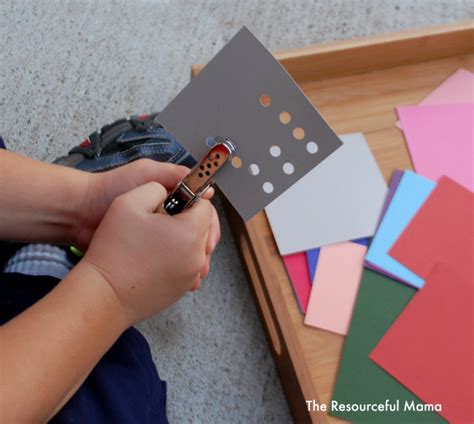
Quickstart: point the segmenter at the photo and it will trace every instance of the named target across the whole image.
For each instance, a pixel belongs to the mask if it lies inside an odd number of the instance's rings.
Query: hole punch
[[[279,119],[282,124],[288,124],[291,120],[291,115],[289,112],[283,111],[279,114]]]
[[[277,145],[272,145],[269,150],[271,156],[275,157],[279,157],[281,154],[281,148]]]
[[[273,192],[274,188],[273,184],[269,182],[265,182],[262,187],[263,191],[268,194],[271,194]]]
[[[306,151],[307,149],[308,153],[313,154],[317,153],[317,152],[319,148],[317,143],[313,141],[311,141],[306,144]]]
[[[305,134],[304,130],[300,127],[295,127],[293,131],[293,135],[296,140],[301,140],[304,138]]]
[[[256,176],[260,173],[260,169],[258,165],[256,164],[251,164],[249,167],[249,171],[251,175]]]
[[[293,164],[289,162],[285,162],[287,163],[284,163],[282,168],[284,173],[288,175],[289,175],[293,174],[295,169]]]
[[[236,156],[234,156],[231,161],[232,166],[235,168],[241,168],[242,164],[242,161],[240,157]]]
[[[267,107],[271,105],[271,97],[267,94],[262,94],[259,99],[260,104],[264,107]]]

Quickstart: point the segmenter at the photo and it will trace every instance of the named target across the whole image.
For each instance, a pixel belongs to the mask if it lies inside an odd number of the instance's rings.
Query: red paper
[[[282,256],[283,261],[289,275],[296,298],[300,309],[303,314],[305,314],[307,309],[311,288],[311,284],[305,251],[301,253],[299,253]]]
[[[474,281],[459,276],[453,268],[445,264],[438,264],[428,277],[424,287],[420,289],[372,352],[369,357],[426,403],[433,405],[440,404],[442,409],[438,413],[452,423],[474,423],[473,358],[473,342],[472,338]]]
[[[473,279],[474,235],[474,194],[448,177],[442,177],[436,187],[389,252],[392,257],[424,279],[425,279],[438,262],[447,263],[466,279]]]

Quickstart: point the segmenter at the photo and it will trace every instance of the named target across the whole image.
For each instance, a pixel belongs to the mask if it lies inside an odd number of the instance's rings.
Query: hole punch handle
[[[158,213],[165,213],[170,215],[174,215],[181,212],[196,202],[213,183],[212,178],[231,158],[236,148],[233,142],[229,139],[225,139],[221,137],[216,137],[217,142],[206,155],[175,188],[168,196],[163,203],[157,210]]]

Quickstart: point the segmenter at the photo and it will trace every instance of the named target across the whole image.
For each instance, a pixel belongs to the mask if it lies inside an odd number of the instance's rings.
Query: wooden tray
[[[397,119],[394,107],[398,105],[416,104],[458,68],[474,69],[474,33],[473,20],[450,25],[290,50],[275,55],[300,86],[310,100],[338,134],[363,132],[387,182],[394,169],[412,169],[411,163],[401,131],[394,125]],[[315,400],[319,403],[329,404],[344,340],[343,336],[305,326],[264,212],[261,212],[245,224],[229,205],[227,211],[237,246],[241,254],[287,399],[295,422],[344,422],[321,412],[308,412],[305,400]],[[191,71],[194,76],[204,65],[195,65]]]

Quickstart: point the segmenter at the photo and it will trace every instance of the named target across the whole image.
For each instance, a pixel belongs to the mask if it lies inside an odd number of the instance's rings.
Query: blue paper
[[[377,232],[374,236],[366,256],[365,260],[379,271],[417,288],[423,287],[424,280],[394,259],[387,253],[399,237],[405,228],[433,190],[436,184],[432,181],[411,171],[406,171],[403,176],[381,222]]]
[[[361,239],[352,240],[352,242],[368,247],[370,242],[371,238],[359,238]]]
[[[311,285],[313,282],[317,266],[318,258],[319,258],[320,248],[315,248],[307,251],[306,252],[306,256],[309,270]]]

